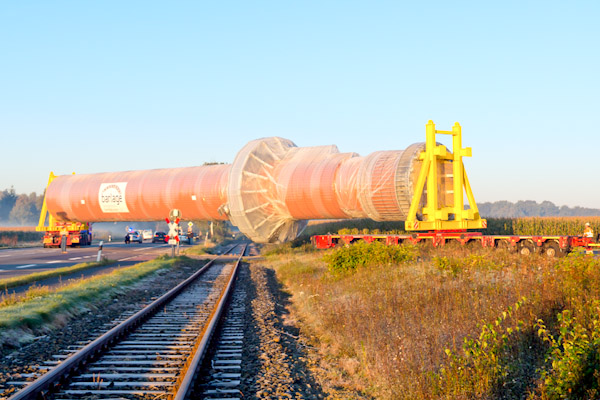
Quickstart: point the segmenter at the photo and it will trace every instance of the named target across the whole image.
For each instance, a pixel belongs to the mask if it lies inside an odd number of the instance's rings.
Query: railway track
[[[56,399],[89,398],[101,399],[130,398],[157,398],[182,399],[188,396],[194,385],[197,371],[208,348],[209,343],[232,290],[240,261],[248,245],[237,245],[230,248],[220,256],[208,263],[186,280],[135,314],[126,317],[107,332],[91,342],[66,350],[66,354],[55,355],[57,359],[46,373],[11,396],[9,400],[35,399],[52,397]],[[223,256],[239,252],[239,256],[233,261],[226,261]]]

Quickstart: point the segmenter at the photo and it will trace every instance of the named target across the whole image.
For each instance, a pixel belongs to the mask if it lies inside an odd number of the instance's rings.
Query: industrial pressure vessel
[[[180,209],[186,220],[229,220],[251,239],[257,242],[282,242],[295,238],[311,219],[350,218],[370,218],[376,220],[404,220],[408,213],[421,163],[419,156],[424,147],[422,143],[411,145],[405,150],[375,152],[364,157],[354,153],[340,153],[336,146],[326,146],[298,148],[292,141],[277,137],[252,140],[238,153],[232,164],[205,165],[197,167],[58,176],[49,185],[46,192],[46,202],[49,212],[59,221],[97,222],[102,221],[151,221],[164,219],[172,208]],[[450,195],[439,197],[440,206],[452,206],[452,182],[451,165],[446,169],[442,164],[439,174],[439,193]]]

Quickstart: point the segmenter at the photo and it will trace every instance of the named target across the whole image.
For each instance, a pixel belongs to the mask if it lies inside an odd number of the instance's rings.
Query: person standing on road
[[[61,249],[62,253],[66,254],[67,252],[66,248],[67,244],[67,237],[69,232],[68,231],[66,228],[62,228],[60,233],[61,237]]]

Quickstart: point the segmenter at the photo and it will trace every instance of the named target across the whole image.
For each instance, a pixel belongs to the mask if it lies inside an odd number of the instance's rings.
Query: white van
[[[143,240],[149,239],[148,240],[154,239],[153,238],[153,234],[152,230],[143,230],[142,232],[142,236]]]

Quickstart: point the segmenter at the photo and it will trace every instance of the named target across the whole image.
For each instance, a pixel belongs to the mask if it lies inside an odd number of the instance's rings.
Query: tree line
[[[549,217],[600,216],[600,209],[579,207],[557,206],[553,203],[549,201],[544,201],[540,203],[530,200],[525,201],[518,201],[514,203],[507,201],[488,202],[478,203],[479,212],[482,217],[493,218],[510,218],[533,217]]]
[[[41,208],[43,203],[44,195],[38,195],[34,192],[27,194],[17,194],[13,187],[0,191],[0,224],[4,225],[27,226],[36,225],[39,219]]]

